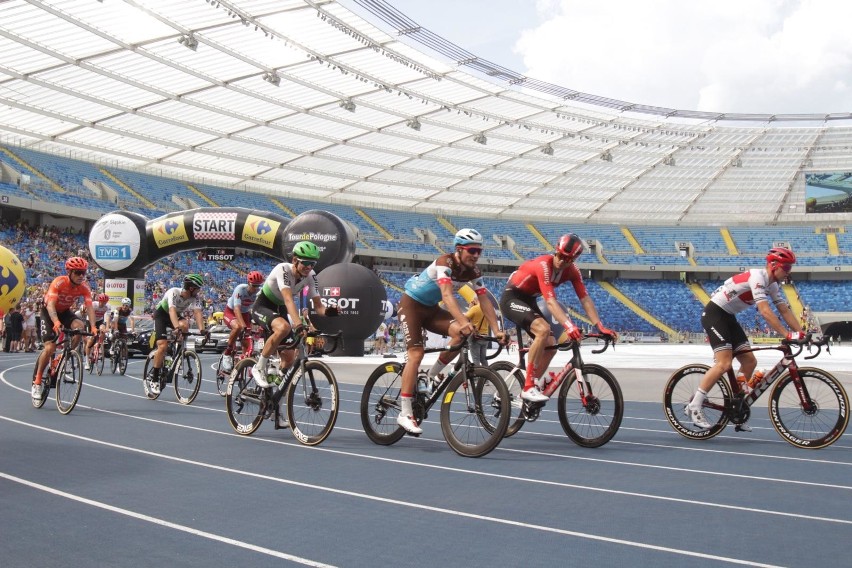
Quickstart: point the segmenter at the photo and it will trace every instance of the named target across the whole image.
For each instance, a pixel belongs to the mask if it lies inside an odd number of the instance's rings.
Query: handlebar
[[[593,349],[591,353],[598,354],[604,352],[611,346],[615,349],[615,343],[612,336],[608,334],[593,333],[585,334],[585,332],[580,340],[571,340],[556,344],[552,346],[545,347],[545,349],[552,349],[564,351],[578,347],[584,339],[603,339],[604,343],[603,347],[599,349]]]

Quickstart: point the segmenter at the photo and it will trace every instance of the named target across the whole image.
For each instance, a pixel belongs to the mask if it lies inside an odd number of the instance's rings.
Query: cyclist
[[[779,284],[785,280],[796,262],[795,254],[785,247],[774,247],[767,252],[765,268],[752,269],[728,278],[713,294],[702,312],[701,321],[714,353],[714,365],[705,373],[691,402],[685,407],[684,411],[696,427],[706,429],[712,426],[707,420],[702,409],[708,391],[719,378],[732,367],[732,358],[736,357],[740,365],[740,371],[747,380],[751,378],[757,363],[755,355],[749,351],[739,352],[749,347],[749,342],[745,332],[736,319],[736,314],[755,304],[760,314],[775,331],[789,340],[801,340],[804,336],[802,328],[782,294]],[[792,332],[787,330],[769,306],[770,298]],[[738,431],[752,431],[746,423],[738,426]]]
[[[200,332],[205,333],[206,329],[200,302],[197,296],[204,283],[201,274],[187,274],[183,280],[183,287],[173,287],[166,291],[154,311],[154,327],[155,331],[152,335],[152,341],[156,338],[156,349],[153,361],[153,374],[151,386],[154,392],[159,392],[159,380],[168,345],[167,329],[180,329],[185,335],[189,330],[189,320],[183,317],[188,310],[192,311]]]
[[[112,319],[112,330],[111,332],[113,337],[125,337],[128,331],[127,326],[130,317],[132,313],[132,300],[128,297],[126,297],[121,300],[121,304],[114,312]],[[111,354],[116,344],[112,344]]]
[[[264,275],[258,271],[250,271],[247,276],[247,282],[237,285],[228,300],[223,315],[224,324],[231,329],[227,345],[222,357],[222,372],[230,373],[233,366],[233,356],[236,340],[241,331],[245,329],[249,332],[251,331],[251,310],[259,290],[265,279]]]
[[[101,341],[104,337],[106,330],[110,323],[111,310],[109,304],[109,296],[105,293],[101,293],[96,296],[96,301],[93,305],[96,320],[95,324],[98,329],[98,334],[87,339],[84,350],[84,367],[86,371],[90,371],[89,355],[96,341]],[[83,319],[82,309],[76,313],[78,318]]]
[[[413,415],[412,401],[420,365],[424,356],[424,330],[450,337],[452,343],[457,344],[476,330],[461,310],[455,298],[455,292],[467,283],[478,296],[487,292],[477,263],[483,250],[483,240],[481,234],[473,229],[465,228],[454,234],[454,252],[440,256],[418,275],[413,276],[406,282],[398,311],[398,317],[405,340],[407,361],[403,369],[400,397],[401,409],[396,422],[409,433],[418,435],[423,432]],[[431,381],[458,355],[458,351],[442,352],[428,373]],[[494,307],[489,300],[482,303],[485,316],[496,335],[502,342],[505,337],[498,324]],[[443,300],[444,308],[438,306]]]
[[[525,262],[511,274],[501,297],[500,306],[503,314],[533,338],[529,351],[525,383],[521,398],[531,402],[544,402],[550,398],[541,392],[544,382],[544,374],[556,352],[544,348],[556,344],[550,324],[537,303],[537,298],[541,296],[555,322],[561,323],[570,340],[582,339],[582,332],[572,321],[556,298],[555,287],[570,281],[585,312],[597,328],[598,332],[611,337],[613,341],[617,340],[617,333],[605,327],[602,323],[593,301],[587,291],[575,261],[585,251],[583,241],[576,234],[568,233],[560,237],[554,253],[543,255]]]
[[[44,369],[55,353],[57,335],[63,327],[78,330],[84,328],[84,322],[78,318],[72,309],[78,298],[82,297],[92,334],[97,332],[91,291],[86,281],[88,262],[80,257],[70,257],[65,264],[67,275],[57,277],[50,284],[44,299],[45,304],[41,312],[40,331],[44,345],[44,349],[39,357],[31,394],[33,399],[40,399],[43,392],[42,382]],[[79,338],[74,336],[72,344],[76,347]]]
[[[295,244],[292,251],[292,263],[283,262],[275,266],[267,277],[252,307],[252,320],[266,330],[268,335],[256,364],[252,369],[252,376],[259,387],[268,387],[267,368],[269,357],[278,351],[278,346],[290,333],[303,334],[307,332],[306,326],[301,323],[300,314],[294,302],[294,296],[306,288],[315,310],[320,316],[338,316],[337,307],[325,307],[321,301],[316,274],[313,269],[320,257],[320,251],[314,243],[307,241],[300,241]],[[295,358],[295,350],[283,351],[280,369],[284,369],[292,363]]]

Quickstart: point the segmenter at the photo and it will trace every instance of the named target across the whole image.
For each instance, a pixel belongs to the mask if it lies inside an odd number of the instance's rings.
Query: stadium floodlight
[[[422,125],[421,124],[417,118],[416,117],[411,119],[406,122],[406,126],[416,131],[420,131]]]
[[[613,158],[611,152],[608,150],[603,153],[600,157],[603,161],[612,162]]]
[[[553,156],[554,154],[554,148],[549,144],[548,144],[542,148],[541,151],[544,154],[548,156]]]
[[[263,80],[275,86],[279,86],[281,78],[277,73],[273,72],[268,72],[263,74]]]
[[[339,105],[342,108],[347,111],[355,113],[356,109],[356,105],[351,100],[347,100],[345,101],[341,101]]]
[[[178,43],[182,44],[189,49],[196,52],[198,46],[198,42],[192,33],[188,33],[190,34],[183,35],[178,39]]]
[[[480,144],[485,145],[487,144],[487,139],[484,135],[483,133],[480,133],[474,137],[473,141]]]

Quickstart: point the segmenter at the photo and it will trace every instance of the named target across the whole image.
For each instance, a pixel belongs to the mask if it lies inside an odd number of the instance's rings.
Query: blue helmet
[[[456,234],[453,242],[455,246],[468,246],[472,245],[481,247],[483,243],[483,239],[480,233],[473,229],[466,228],[458,231]]]

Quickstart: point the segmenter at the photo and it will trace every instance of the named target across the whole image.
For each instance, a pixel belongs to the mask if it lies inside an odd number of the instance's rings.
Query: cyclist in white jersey
[[[84,349],[84,367],[86,371],[90,371],[89,359],[89,355],[96,341],[104,334],[110,323],[111,309],[109,305],[109,296],[104,293],[100,293],[96,298],[96,302],[92,302],[96,320],[95,325],[98,330],[98,335],[87,338]],[[78,318],[85,319],[84,313],[81,308],[76,314]]]
[[[750,346],[745,332],[736,320],[736,314],[754,305],[772,329],[789,340],[798,340],[804,337],[802,328],[782,294],[779,284],[786,279],[796,261],[794,253],[787,248],[776,247],[767,252],[765,268],[753,269],[733,276],[725,281],[712,295],[702,314],[701,322],[707,334],[714,353],[714,364],[705,374],[694,397],[684,410],[695,426],[706,429],[712,426],[706,419],[702,408],[708,391],[732,366],[732,360],[735,355],[740,365],[739,371],[747,379],[751,378],[757,363],[753,352],[740,352]],[[788,331],[769,306],[769,299],[773,302],[786,323],[793,331]],[[750,427],[743,423],[738,431],[750,431]]]
[[[199,329],[202,333],[206,333],[206,328],[200,303],[197,298],[198,293],[203,285],[203,277],[198,274],[187,274],[184,278],[182,288],[174,287],[166,291],[154,312],[155,332],[152,336],[152,340],[156,337],[156,349],[153,362],[153,380],[150,386],[154,389],[159,389],[159,377],[163,366],[168,344],[167,333],[168,329],[179,329],[184,333],[188,333],[189,327],[189,321],[183,317],[188,310],[192,311]]]
[[[259,287],[266,280],[260,271],[250,271],[247,276],[247,282],[237,285],[229,298],[223,313],[223,323],[231,329],[227,345],[222,357],[222,371],[230,374],[233,364],[233,356],[236,340],[242,330],[247,329],[251,333],[251,310],[257,296]]]
[[[321,316],[338,316],[337,307],[326,307],[322,304],[316,274],[313,269],[320,257],[320,251],[316,245],[308,241],[300,241],[293,246],[291,263],[281,263],[275,266],[266,279],[252,307],[252,321],[262,326],[270,334],[265,341],[261,354],[251,372],[256,384],[261,387],[270,386],[266,378],[269,357],[278,350],[280,344],[291,332],[302,335],[308,331],[301,322],[300,315],[294,301],[294,296],[300,293],[305,288],[316,312]],[[282,353],[281,370],[291,364],[295,357],[293,349]]]

